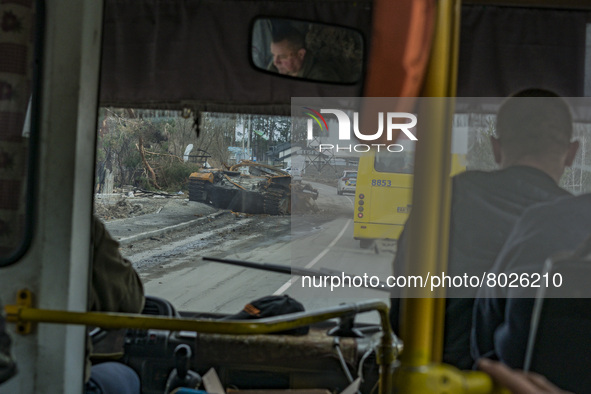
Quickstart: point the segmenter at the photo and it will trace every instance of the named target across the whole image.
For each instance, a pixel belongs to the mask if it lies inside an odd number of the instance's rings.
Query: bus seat
[[[582,249],[565,258],[549,259],[546,265],[550,285],[547,289],[541,288],[536,297],[525,360],[524,369],[541,374],[562,389],[578,393],[591,393],[591,354],[589,350],[591,346],[591,300],[588,280],[591,276],[591,237],[584,244]],[[552,286],[555,273],[562,276],[561,287]]]

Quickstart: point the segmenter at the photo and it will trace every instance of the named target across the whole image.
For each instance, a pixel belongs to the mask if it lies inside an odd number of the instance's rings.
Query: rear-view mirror
[[[260,18],[255,21],[251,36],[251,60],[255,67],[259,70],[288,77],[324,82],[349,84],[358,82],[361,76],[364,52],[362,34],[352,29],[331,25],[286,19],[272,18]]]

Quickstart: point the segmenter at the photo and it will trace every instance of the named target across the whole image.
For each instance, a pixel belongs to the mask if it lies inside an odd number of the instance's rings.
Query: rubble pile
[[[150,201],[147,199],[141,199],[141,203],[137,200],[128,198],[121,197],[114,202],[111,200],[96,200],[95,205],[95,214],[100,218],[104,220],[110,220],[127,218],[156,212],[163,207],[163,201]]]

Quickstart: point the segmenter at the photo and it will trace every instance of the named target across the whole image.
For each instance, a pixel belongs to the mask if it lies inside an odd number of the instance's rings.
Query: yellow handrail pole
[[[338,317],[354,312],[358,313],[376,310],[380,315],[381,325],[384,332],[392,332],[387,316],[387,305],[381,301],[374,300],[353,304],[351,303],[309,312],[301,312],[288,315],[245,321],[247,322],[224,321],[209,319],[172,318],[168,317],[121,313],[103,312],[79,312],[41,309],[17,305],[4,305],[6,321],[15,323],[20,322],[65,324],[75,324],[100,327],[110,329],[125,328],[148,329],[159,329],[177,331],[192,331],[206,333],[233,334],[262,334],[277,331],[281,331],[319,322]]]
[[[419,128],[415,155],[415,173],[413,189],[413,207],[412,222],[409,227],[409,245],[405,271],[410,275],[419,275],[426,279],[427,273],[436,274],[446,269],[448,252],[451,192],[450,172],[451,168],[451,133],[454,107],[452,100],[445,98],[455,96],[459,42],[460,0],[439,0],[438,5],[434,41],[423,95],[434,98],[422,100],[418,110]],[[445,293],[441,290],[434,299],[429,288],[422,289],[407,289],[407,298],[402,300],[401,335],[405,342],[401,359],[402,363],[397,373],[395,381],[397,392],[420,393],[431,392],[490,393],[493,389],[492,381],[486,374],[474,371],[460,371],[456,368],[440,363],[443,346],[443,333],[445,309]]]
[[[416,144],[415,173],[413,191],[413,209],[412,222],[409,228],[409,251],[406,264],[409,275],[421,275],[425,278],[427,272],[436,273],[446,264],[447,250],[449,219],[451,121],[450,108],[446,107],[449,101],[444,99],[431,99],[428,106],[423,104],[419,110],[419,139]],[[442,304],[430,296],[428,289],[409,289],[406,299],[402,299],[402,314],[401,335],[405,342],[405,349],[402,355],[402,364],[411,367],[430,364],[435,358],[440,358],[440,350],[435,357],[433,350],[435,342],[442,343],[440,339],[434,342],[433,327],[442,327],[437,331],[441,332],[443,327],[443,313],[437,311]],[[450,90],[450,86],[455,83],[455,69],[457,62],[450,60],[457,55],[457,25],[459,18],[456,14],[460,2],[456,0],[441,0],[438,4],[434,41],[425,84],[425,96],[446,97],[455,92]]]
[[[459,55],[460,26],[461,16],[461,0],[455,0],[450,13],[451,26],[447,27],[451,29],[451,38],[448,63],[449,69],[448,68],[449,77],[445,88],[448,92],[443,96],[450,97],[455,97],[457,89],[458,61]],[[439,272],[447,272],[447,257],[449,254],[449,238],[450,218],[451,196],[451,186],[449,181],[445,186],[444,194],[442,196],[441,202],[440,243],[439,248],[440,254],[443,258],[439,258]],[[442,358],[444,343],[444,334],[446,301],[445,294],[441,293],[435,300],[435,310],[433,332],[433,362],[442,362]],[[446,123],[448,130],[447,134],[448,136],[447,147],[451,148],[451,130],[453,123],[454,106],[450,99],[450,102],[446,112],[448,116]],[[449,157],[442,168],[442,179],[450,179],[445,175],[451,173],[451,160]],[[451,155],[451,149],[447,150]]]

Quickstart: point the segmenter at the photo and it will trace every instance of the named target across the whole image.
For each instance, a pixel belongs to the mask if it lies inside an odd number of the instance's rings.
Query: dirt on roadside
[[[170,197],[155,196],[147,197],[126,197],[122,195],[120,196],[111,196],[108,198],[96,198],[94,206],[95,214],[104,221],[128,218],[153,213],[157,213],[165,207],[173,207],[176,205],[186,205],[188,200],[186,196]]]

